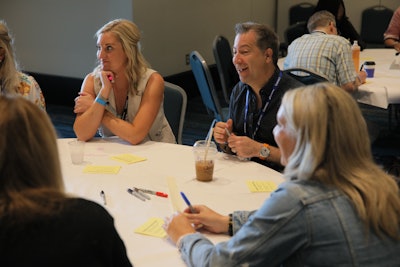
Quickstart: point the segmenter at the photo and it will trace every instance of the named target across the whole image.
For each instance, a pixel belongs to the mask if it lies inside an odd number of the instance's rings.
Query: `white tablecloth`
[[[389,104],[400,104],[400,56],[395,56],[396,51],[393,49],[365,49],[360,54],[360,65],[365,61],[375,61],[376,64],[375,69],[375,74],[374,78],[367,78],[366,83],[360,86],[358,92],[354,94],[354,95],[358,102],[382,108],[387,109]],[[282,70],[285,58],[280,58],[278,61],[278,65]]]
[[[235,157],[220,153],[215,163],[214,181],[205,183],[196,181],[192,151],[190,146],[151,142],[147,142],[136,146],[130,145],[116,138],[96,139],[85,144],[84,164],[80,165],[72,165],[67,142],[72,139],[58,139],[63,174],[67,191],[81,197],[103,204],[100,192],[105,191],[107,203],[105,208],[111,213],[115,220],[116,227],[126,246],[129,258],[136,267],[147,266],[185,266],[176,248],[168,240],[134,233],[134,230],[153,217],[164,218],[172,213],[172,206],[169,198],[151,196],[151,201],[142,201],[127,193],[127,188],[136,187],[149,189],[168,193],[167,177],[174,177],[179,190],[183,191],[193,204],[204,204],[223,214],[228,214],[235,210],[250,210],[259,208],[270,193],[251,193],[246,184],[246,180],[265,180],[274,182],[278,185],[283,179],[280,173],[259,164],[249,161],[240,161]],[[108,166],[122,166],[118,174],[87,174],[82,171],[87,165]],[[147,158],[145,161],[129,164],[113,160],[111,157],[125,153]],[[208,236],[215,242],[226,240],[227,236],[215,235]],[[182,206],[186,207],[182,200]]]
[[[356,95],[357,100],[361,103],[367,104],[387,109],[389,104],[400,104],[400,56],[395,56],[396,51],[393,49],[366,49],[360,53],[360,65],[365,61],[375,61],[376,65],[374,78],[367,78],[366,83],[360,86],[359,91]]]

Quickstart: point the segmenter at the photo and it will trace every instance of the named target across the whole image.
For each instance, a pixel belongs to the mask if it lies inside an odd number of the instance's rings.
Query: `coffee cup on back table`
[[[195,163],[196,175],[196,180],[204,182],[213,180],[213,176],[214,168],[215,158],[218,152],[215,142],[211,141],[208,146],[207,140],[200,140],[195,142],[193,146],[193,151]]]
[[[375,66],[375,62],[373,61],[367,61],[363,63],[363,68],[366,72],[367,74],[367,78],[373,78],[374,76]]]

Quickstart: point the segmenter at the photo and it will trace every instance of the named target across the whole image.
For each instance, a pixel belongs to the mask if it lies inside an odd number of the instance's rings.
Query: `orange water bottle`
[[[355,70],[358,74],[359,71],[360,61],[360,51],[361,49],[359,45],[357,40],[354,40],[354,42],[351,48],[352,48],[352,57],[354,64]]]

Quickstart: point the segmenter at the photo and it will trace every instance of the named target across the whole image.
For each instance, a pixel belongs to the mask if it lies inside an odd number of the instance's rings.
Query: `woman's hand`
[[[201,227],[203,229],[213,233],[228,233],[229,216],[224,216],[203,205],[197,205],[193,207],[197,213],[189,213],[190,211],[186,209],[184,214],[193,225],[197,228]]]
[[[74,113],[83,113],[93,104],[94,98],[91,94],[84,92],[79,92],[79,96],[75,98]]]
[[[172,241],[176,244],[180,237],[181,237],[187,234],[194,233],[196,232],[192,225],[186,216],[182,213],[175,213],[170,217],[165,219],[163,227],[164,229],[167,233]]]

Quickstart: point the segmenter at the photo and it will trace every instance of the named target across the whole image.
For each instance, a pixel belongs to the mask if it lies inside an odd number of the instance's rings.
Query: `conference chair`
[[[223,36],[217,35],[213,42],[213,52],[218,71],[221,83],[222,90],[224,97],[225,101],[229,104],[230,95],[233,88],[239,81],[239,77],[237,72],[233,64],[232,60],[233,56],[231,47],[228,40]]]
[[[218,121],[226,121],[228,114],[228,107],[221,107],[220,103],[214,84],[210,71],[206,62],[197,50],[190,53],[190,65],[203,101],[208,113],[214,117]]]
[[[288,47],[295,39],[296,39],[300,37],[305,34],[309,33],[307,27],[307,22],[305,21],[301,21],[303,22],[298,22],[294,24],[289,26],[285,31],[284,33],[285,37],[285,42]]]
[[[290,7],[289,10],[289,25],[292,25],[296,23],[304,21],[307,22],[309,18],[313,13],[315,8],[315,5],[311,3],[307,2],[301,2],[303,3],[296,4]]]
[[[167,119],[169,123],[176,138],[177,144],[182,144],[182,135],[187,105],[187,95],[185,91],[180,87],[174,84],[164,81],[165,88],[164,93],[164,112]]]
[[[306,85],[314,84],[315,83],[324,82],[329,81],[324,76],[310,70],[303,68],[290,68],[283,71],[297,80]]]
[[[362,12],[361,31],[360,35],[363,41],[367,43],[367,48],[384,48],[385,46],[383,40],[383,35],[387,28],[389,24],[393,14],[393,10],[380,5],[376,5],[378,6],[373,6],[366,9]]]

